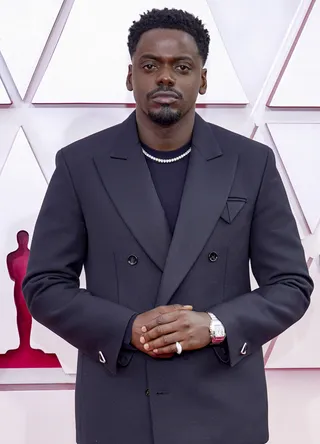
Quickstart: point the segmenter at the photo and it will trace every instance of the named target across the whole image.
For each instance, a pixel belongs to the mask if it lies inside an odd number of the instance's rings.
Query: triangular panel
[[[96,0],[93,8],[91,0],[80,0],[75,2],[58,45],[42,81],[34,98],[34,103],[134,103],[133,94],[126,91],[125,82],[127,71],[127,67],[130,62],[127,47],[128,30],[134,20],[139,20],[139,14],[153,8],[174,7],[194,13],[202,19],[210,32],[211,38],[210,55],[207,63],[208,73],[208,89],[207,94],[198,98],[198,103],[246,104],[248,101],[229,58],[206,1],[183,0],[137,0],[133,2],[127,2],[124,9],[122,2],[113,2],[111,6],[103,0]]]
[[[0,5],[0,49],[20,94],[23,98],[25,94],[44,47],[53,25],[64,0],[1,0]]]
[[[315,289],[311,300],[311,304],[305,315],[295,324],[278,337],[267,364],[267,368],[320,368],[320,350],[319,346],[320,336],[320,328],[319,324],[320,310],[320,272],[319,261],[313,261],[310,269],[310,273],[315,283]]]
[[[5,258],[11,253],[15,252],[18,248],[17,239],[17,233],[23,230],[29,232],[29,249],[31,242],[35,222],[47,188],[47,184],[23,131],[20,129],[0,175],[0,257]],[[0,263],[0,279],[1,283],[0,296],[0,329],[1,341],[0,354],[12,349],[16,349],[19,344],[16,315],[17,310],[15,302],[16,292],[21,293],[21,278],[20,273],[15,280],[10,280],[9,271],[5,260]],[[33,320],[30,345],[49,353],[56,353],[64,369],[70,372],[73,367],[67,359],[75,361],[75,351],[70,345]]]
[[[261,90],[293,18],[302,0],[271,0],[265,1],[247,0],[243,1],[235,0],[207,0],[212,11],[215,21],[242,85],[251,103],[256,100]]]
[[[239,134],[249,137],[252,131],[253,123],[252,119],[250,115],[250,109],[247,107],[228,107],[202,106],[197,108],[197,113],[205,120],[209,122],[222,127]]]
[[[302,214],[300,206],[298,202],[290,180],[288,178],[288,174],[279,155],[277,148],[274,148],[274,152],[276,156],[276,160],[277,168],[279,172],[286,189],[287,194],[290,202],[291,208],[296,220],[299,233],[300,239],[303,239],[309,232],[305,222],[304,215]],[[258,127],[254,135],[254,140],[269,146],[273,146],[273,142],[270,133],[265,125],[263,125]]]
[[[17,233],[21,230],[26,230],[31,236],[37,214],[46,188],[46,184],[28,143],[22,130],[20,130],[13,144],[12,148],[0,175],[0,257],[4,259],[0,264],[0,279],[1,283],[0,294],[0,301],[1,305],[0,316],[0,327],[1,347],[0,352],[3,353],[10,349],[15,349],[19,344],[19,339],[17,333],[16,312],[16,308],[14,300],[14,289],[16,285],[20,287],[15,289],[21,292],[21,282],[16,281],[14,282],[10,279],[6,261],[7,255],[17,250],[18,245],[17,242]]]
[[[320,48],[320,2],[313,1],[309,10],[310,15],[306,17],[306,20],[303,25],[302,30],[294,44],[291,52],[286,62],[284,71],[281,75],[279,82],[268,104],[272,107],[320,107],[320,85],[319,81],[320,75],[319,52]]]
[[[133,110],[132,108],[122,107],[111,108],[107,107],[81,108],[83,107],[52,107],[38,108],[36,107],[30,110],[32,117],[29,121],[25,130],[34,150],[35,154],[47,181],[49,181],[55,168],[55,156],[57,151],[67,145],[77,140],[116,124],[120,123],[127,118]]]
[[[15,119],[12,119],[12,111],[14,110],[8,109],[1,109],[0,112],[0,175],[3,168],[12,146],[14,140],[16,136],[19,129],[19,125],[15,121]]]
[[[11,101],[9,97],[1,79],[0,77],[0,105],[10,105],[11,103]],[[0,42],[1,44],[1,39]]]
[[[303,212],[312,233],[316,228],[320,219],[320,195],[319,190],[320,178],[320,152],[319,148],[320,132],[320,124],[313,124],[269,124],[268,127],[287,172]]]
[[[56,354],[58,358],[62,368],[66,374],[76,374],[77,354],[77,350],[61,338],[37,322],[33,320],[31,340],[31,345],[33,348],[42,350],[46,353],[51,354]]]

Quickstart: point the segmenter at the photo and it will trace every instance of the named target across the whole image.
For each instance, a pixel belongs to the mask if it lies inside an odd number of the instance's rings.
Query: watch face
[[[225,333],[224,334],[224,329],[220,327],[221,328],[217,327],[215,330],[215,332],[214,336],[217,337],[224,337]]]

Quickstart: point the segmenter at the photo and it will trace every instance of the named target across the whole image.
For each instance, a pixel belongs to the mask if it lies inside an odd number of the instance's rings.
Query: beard
[[[161,126],[170,126],[176,123],[180,120],[182,116],[182,112],[179,110],[173,110],[170,106],[165,104],[166,105],[161,105],[161,108],[157,111],[149,111],[148,114],[149,118],[155,123]]]

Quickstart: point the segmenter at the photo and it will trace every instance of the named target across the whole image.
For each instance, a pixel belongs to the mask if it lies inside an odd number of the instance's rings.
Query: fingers
[[[178,322],[174,321],[173,322],[167,323],[163,325],[159,325],[147,332],[142,336],[140,338],[140,343],[142,344],[146,344],[158,338],[163,337],[171,333],[173,333],[179,330],[179,326]]]
[[[175,346],[175,342],[181,340],[181,333],[175,331],[175,332],[159,337],[156,339],[148,342],[144,344],[144,348],[147,352],[152,351],[156,354],[158,349],[168,348],[169,351],[165,351],[165,353],[171,353],[176,351]],[[173,343],[174,345],[174,350],[171,349],[169,350],[168,346],[172,345]]]
[[[193,306],[187,305],[174,304],[172,305],[157,307],[151,311],[156,311],[159,315],[145,325],[141,327],[141,332],[140,343],[143,347],[143,351],[153,357],[166,358],[172,357],[176,352],[176,347],[175,343],[179,340],[181,344],[181,327],[177,320],[180,319],[183,311],[193,311]]]
[[[153,352],[157,357],[162,357],[164,353],[165,355],[170,354],[175,354],[177,351],[175,342],[162,348],[154,349]],[[183,341],[179,341],[182,347],[182,350],[185,350],[186,348],[185,342]]]
[[[192,310],[193,308],[194,307],[190,305],[172,304],[174,305],[160,306],[155,308],[154,310],[158,311],[159,313],[163,314],[174,311],[181,310]]]
[[[146,332],[151,330],[156,327],[161,325],[166,324],[173,322],[177,319],[178,319],[180,313],[180,309],[179,311],[173,311],[162,314],[152,320],[147,324],[141,328],[142,333],[146,333]]]

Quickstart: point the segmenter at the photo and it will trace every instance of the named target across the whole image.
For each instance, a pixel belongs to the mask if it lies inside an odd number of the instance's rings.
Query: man
[[[40,212],[34,234],[28,271],[24,284],[24,292],[30,311],[36,319],[79,349],[76,391],[77,444],[262,444],[268,441],[267,402],[262,346],[301,318],[309,305],[313,284],[309,276],[296,226],[271,150],[267,147],[204,121],[194,112],[197,95],[206,93],[207,75],[204,65],[208,54],[209,36],[200,20],[185,11],[163,9],[147,12],[130,28],[128,45],[132,60],[127,77],[127,88],[135,94],[136,110],[126,121],[75,143],[59,151],[56,160],[56,167]],[[260,288],[254,291],[250,289],[249,260]],[[79,276],[84,263],[88,289],[79,289]]]

